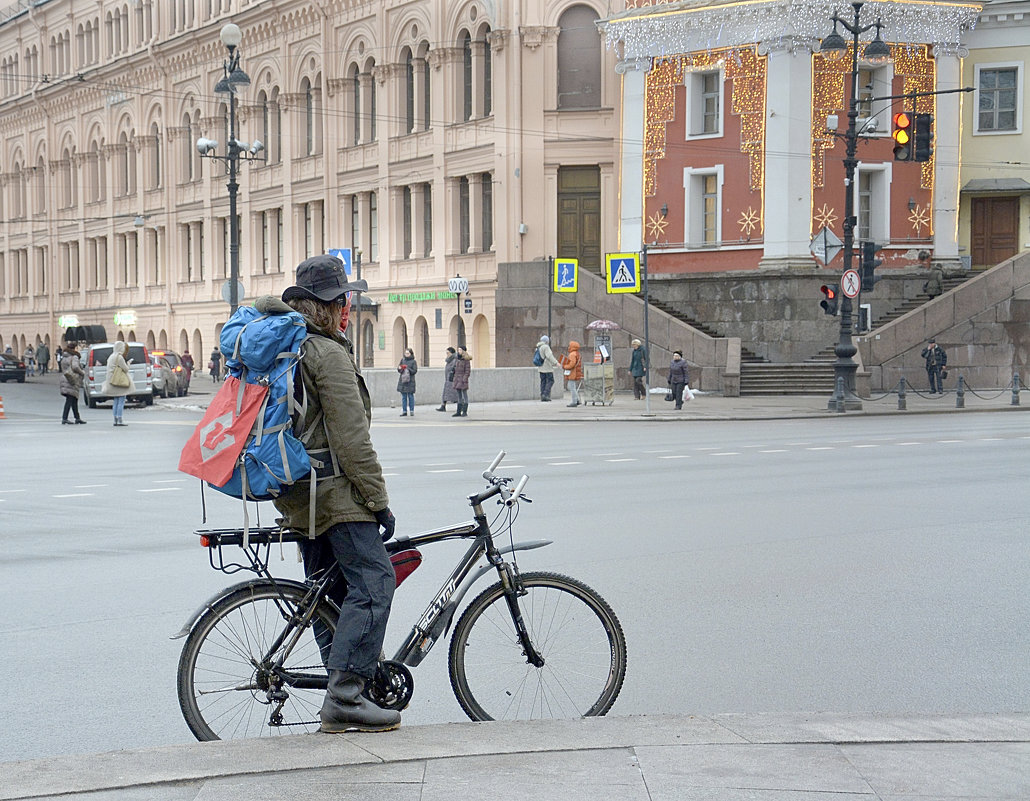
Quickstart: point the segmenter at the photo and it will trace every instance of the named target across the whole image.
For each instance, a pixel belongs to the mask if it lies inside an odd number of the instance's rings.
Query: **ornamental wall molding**
[[[540,46],[546,43],[556,42],[560,31],[559,28],[551,26],[521,26],[519,31],[523,46],[530,50],[535,50]]]
[[[808,55],[818,51],[820,43],[818,39],[793,36],[781,36],[773,39],[764,40],[758,43],[757,49],[758,55],[766,55],[776,52],[789,52],[792,56],[801,53]]]
[[[829,3],[782,0],[744,4],[722,0],[686,0],[680,2],[629,10],[598,23],[609,49],[619,44],[624,59],[704,51],[787,37],[802,39],[820,39],[831,31],[831,16],[836,13],[843,19],[853,19],[853,10],[850,4],[836,0]],[[879,17],[883,22],[883,38],[890,43],[910,44],[959,42],[961,33],[975,26],[981,6],[974,3],[902,2],[867,2],[862,9],[862,21],[871,21]],[[862,38],[871,40],[875,32],[869,30]]]
[[[615,67],[616,73],[622,75],[630,72],[637,71],[647,73],[652,69],[652,59],[648,57],[637,58],[619,61]]]
[[[499,53],[503,51],[507,43],[512,36],[512,32],[506,29],[491,30],[486,39],[493,53]]]
[[[338,92],[346,91],[348,87],[352,84],[352,79],[346,78],[331,78],[326,81],[327,91],[327,96],[331,98],[335,97]]]

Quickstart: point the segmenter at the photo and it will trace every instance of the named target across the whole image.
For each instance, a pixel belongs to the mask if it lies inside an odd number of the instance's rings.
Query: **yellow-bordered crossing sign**
[[[608,293],[634,293],[641,291],[641,281],[639,253],[617,253],[615,254],[606,254],[606,284]]]

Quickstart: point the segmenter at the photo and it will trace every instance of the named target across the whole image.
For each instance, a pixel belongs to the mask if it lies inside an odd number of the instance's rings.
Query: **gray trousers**
[[[379,533],[379,526],[373,522],[350,522],[335,525],[313,540],[305,540],[300,543],[306,576],[312,577],[338,563],[346,583],[338,581],[331,596],[340,608],[340,616],[330,645],[325,627],[315,626],[315,634],[323,653],[323,659],[329,669],[347,671],[370,679],[374,675],[382,649],[396,581],[394,570]]]

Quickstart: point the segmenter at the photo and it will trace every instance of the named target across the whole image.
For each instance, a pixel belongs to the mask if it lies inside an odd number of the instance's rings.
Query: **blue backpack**
[[[533,365],[538,367],[543,365],[544,361],[539,349],[539,347],[537,347],[534,353],[533,361]]]
[[[298,430],[305,418],[306,404],[299,366],[302,359],[304,343],[310,338],[303,316],[296,312],[266,315],[251,307],[240,307],[224,326],[220,336],[220,350],[225,355],[228,374],[246,383],[268,386],[268,391],[231,476],[218,491],[245,501],[273,500],[296,481],[310,479],[310,512],[313,521],[317,478],[341,474],[338,465],[330,450],[308,451],[305,446],[316,427],[325,423],[321,414],[305,431]],[[245,531],[250,528],[245,506]]]

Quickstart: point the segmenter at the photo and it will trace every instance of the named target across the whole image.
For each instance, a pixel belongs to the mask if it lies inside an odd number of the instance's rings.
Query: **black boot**
[[[443,412],[447,411],[445,402],[444,404],[443,402],[439,407],[436,408],[437,411]]]
[[[382,709],[362,695],[366,681],[363,677],[350,672],[338,670],[330,670],[326,696],[320,712],[321,724],[320,731],[330,733],[341,733],[351,730],[372,732],[392,730],[398,728],[401,722],[401,715],[398,711]]]
[[[456,412],[451,417],[459,417],[463,416],[462,411],[463,413],[464,404],[458,403]]]
[[[467,417],[468,415],[467,413],[469,405],[467,403],[462,405],[461,414],[463,417]]]

